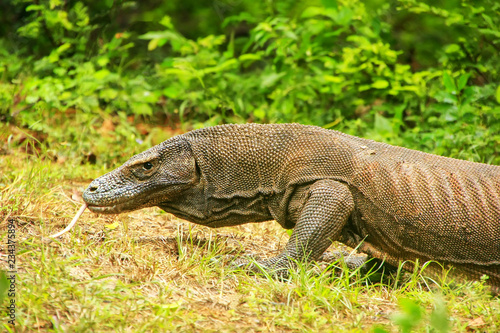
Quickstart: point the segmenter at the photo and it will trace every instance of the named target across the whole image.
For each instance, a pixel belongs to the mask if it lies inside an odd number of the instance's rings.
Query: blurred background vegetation
[[[226,123],[260,122],[297,122],[322,126],[373,139],[434,153],[488,163],[500,164],[500,4],[497,0],[365,0],[321,0],[313,1],[269,0],[262,1],[234,0],[199,1],[195,0],[102,0],[98,1],[48,0],[14,0],[0,2],[0,119],[8,144],[20,138],[33,138],[58,161],[116,163],[172,135],[189,129]]]

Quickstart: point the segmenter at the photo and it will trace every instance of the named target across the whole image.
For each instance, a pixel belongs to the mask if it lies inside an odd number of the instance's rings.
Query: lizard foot
[[[294,267],[295,265],[288,264],[288,260],[282,260],[278,263],[275,262],[274,258],[267,260],[260,260],[257,254],[247,253],[243,255],[222,255],[216,256],[210,261],[220,264],[227,265],[230,269],[246,271],[251,274],[268,276],[273,278],[282,279],[288,278],[289,274],[288,268]]]
[[[338,261],[339,262],[345,264],[347,268],[351,270],[355,270],[363,267],[367,264],[370,259],[367,255],[363,254],[354,253],[346,251],[336,251],[332,252],[326,252],[316,261],[320,262],[324,262],[330,264]]]
[[[397,272],[397,268],[390,265],[381,260],[367,256],[367,255],[359,253],[355,253],[344,251],[336,251],[323,254],[318,260],[319,263],[323,263],[322,268],[332,270],[334,275],[339,276],[343,274],[343,265],[351,272],[357,271],[360,275],[362,277],[368,281],[374,282],[389,281],[393,275]]]

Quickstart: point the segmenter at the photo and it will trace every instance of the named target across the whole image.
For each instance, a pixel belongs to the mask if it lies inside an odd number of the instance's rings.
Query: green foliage
[[[209,119],[211,124],[219,123],[224,110],[231,110],[235,118],[229,120],[269,122],[297,122],[317,124],[328,124],[339,118],[353,118],[357,109],[369,107],[378,100],[389,97],[401,104],[407,99],[424,96],[426,79],[434,74],[426,73],[413,76],[409,67],[397,63],[398,53],[380,39],[376,32],[366,26],[366,20],[369,16],[361,2],[350,2],[340,9],[315,7],[308,7],[298,18],[270,17],[251,30],[248,37],[236,39],[232,35],[223,50],[218,46],[224,42],[224,36],[212,36],[196,40],[184,40],[170,25],[166,31],[146,34],[141,37],[150,39],[150,50],[170,41],[175,57],[165,59],[157,73],[167,89],[166,95],[172,99],[182,100],[181,111],[196,106],[198,114],[211,116],[214,110],[220,110]],[[241,19],[233,17],[228,20],[233,24]],[[354,29],[359,34],[351,34]]]
[[[399,304],[401,312],[394,315],[393,318],[394,322],[401,328],[401,333],[408,333],[412,331],[414,327],[418,325],[422,319],[423,315],[423,309],[416,303],[409,299],[403,298],[399,300]]]
[[[496,58],[500,49],[500,17],[497,13],[500,9],[500,3],[494,0],[464,1],[455,0],[447,2],[437,3],[441,6],[434,6],[434,2],[426,2],[414,0],[400,0],[401,7],[408,11],[410,18],[412,13],[416,14],[420,17],[424,15],[433,21],[432,28],[439,28],[434,31],[428,31],[429,27],[424,27],[423,40],[426,36],[434,40],[438,38],[443,42],[443,46],[436,50],[438,54],[437,61],[442,65],[453,70],[475,71],[477,80],[489,82],[498,81],[499,67]],[[451,34],[446,34],[442,32],[451,32]]]
[[[23,91],[25,95],[25,103],[31,105],[36,109],[52,109],[61,110],[73,108],[87,112],[103,109],[109,112],[124,109],[138,115],[152,115],[151,105],[159,99],[151,90],[143,75],[135,73],[129,76],[124,72],[127,66],[131,66],[129,50],[135,44],[129,41],[129,33],[117,33],[93,52],[88,52],[87,48],[92,32],[98,28],[89,23],[88,8],[81,2],[77,2],[67,12],[63,2],[52,1],[37,5],[30,5],[25,10],[29,12],[34,12],[32,21],[18,30],[20,36],[34,39],[40,38],[43,33],[41,28],[42,24],[48,32],[46,39],[57,47],[53,47],[50,53],[34,61],[32,70],[34,75],[23,81]],[[32,117],[37,115],[21,112],[21,123],[25,125],[34,123]]]
[[[53,143],[79,141],[79,150],[94,151],[98,148],[77,130],[55,130],[61,123],[50,121],[69,114],[88,128],[100,126],[103,120],[111,117],[124,134],[117,134],[113,142],[131,144],[141,136],[130,121],[153,122],[166,118],[170,125],[179,123],[195,127],[231,122],[296,122],[319,125],[366,137],[449,156],[499,164],[500,158],[496,149],[500,141],[500,107],[499,62],[500,32],[499,5],[495,0],[435,2],[400,0],[389,3],[377,1],[310,1],[298,3],[283,0],[260,5],[248,1],[201,4],[193,2],[168,2],[154,9],[150,2],[116,1],[92,2],[45,0],[18,0],[9,5],[12,16],[7,16],[0,21],[6,37],[0,39],[0,118],[51,135]],[[180,17],[192,15],[183,26]]]
[[[442,333],[450,332],[450,322],[445,303],[441,298],[435,298],[434,307],[429,316],[426,316],[426,311],[423,307],[413,300],[406,298],[399,298],[399,305],[400,311],[391,316],[392,321],[400,328],[400,332],[404,333],[408,333],[416,331],[418,327],[424,325],[427,327],[427,331]],[[372,330],[373,333],[387,333],[387,330],[376,325]]]

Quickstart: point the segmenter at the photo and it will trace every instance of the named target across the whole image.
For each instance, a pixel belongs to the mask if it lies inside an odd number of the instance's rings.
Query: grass
[[[0,317],[4,330],[12,332],[160,332],[167,331],[250,332],[342,331],[359,332],[449,332],[495,332],[500,330],[500,299],[489,296],[482,282],[458,283],[448,278],[437,282],[424,277],[419,270],[382,283],[368,283],[366,278],[339,265],[338,274],[333,276],[324,263],[300,267],[287,282],[254,275],[225,266],[218,258],[225,255],[241,255],[252,253],[264,258],[277,255],[287,242],[288,234],[275,223],[269,222],[214,230],[188,223],[154,208],[113,216],[99,216],[86,211],[74,229],[51,244],[42,243],[41,238],[60,230],[67,225],[79,207],[81,192],[91,180],[107,171],[96,165],[54,161],[40,148],[36,154],[25,147],[9,148],[5,139],[0,148],[0,229],[1,269],[6,270],[7,223],[9,218],[16,222],[17,255],[16,327],[8,326],[5,306],[0,309]]]

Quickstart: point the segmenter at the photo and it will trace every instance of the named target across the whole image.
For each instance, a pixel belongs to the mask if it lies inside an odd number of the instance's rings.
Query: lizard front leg
[[[338,239],[354,208],[354,201],[347,185],[333,180],[320,180],[311,185],[307,194],[304,198],[306,201],[303,206],[292,234],[283,252],[276,257],[266,260],[259,261],[258,264],[270,273],[286,274],[286,269],[294,266],[296,262],[300,262],[316,260],[324,253],[334,240]],[[257,267],[251,264],[250,270],[257,272],[261,270]]]

